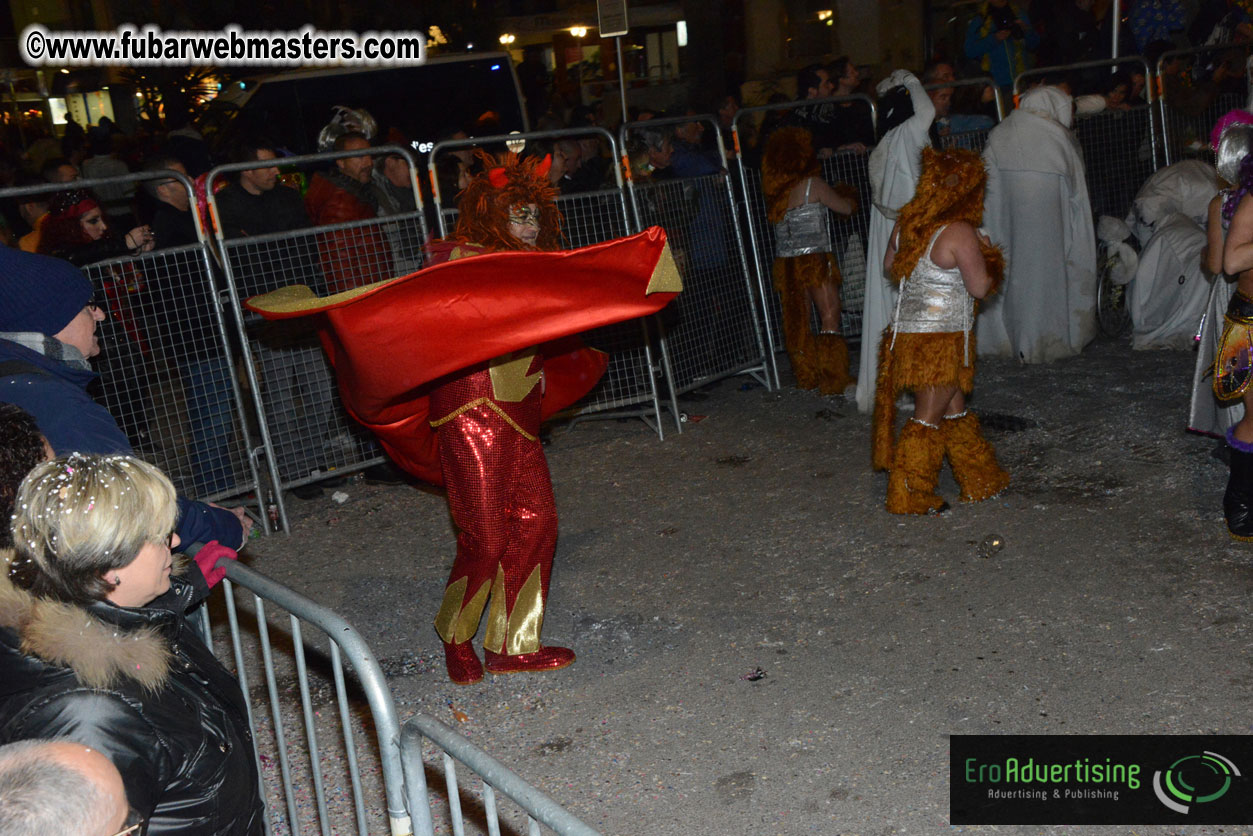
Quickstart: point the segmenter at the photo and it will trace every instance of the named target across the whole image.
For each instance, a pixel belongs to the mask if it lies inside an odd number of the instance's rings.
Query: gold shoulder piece
[[[541,380],[542,371],[528,376],[527,372],[533,361],[536,351],[532,348],[519,353],[510,354],[492,361],[489,370],[495,399],[504,402],[522,402]]]

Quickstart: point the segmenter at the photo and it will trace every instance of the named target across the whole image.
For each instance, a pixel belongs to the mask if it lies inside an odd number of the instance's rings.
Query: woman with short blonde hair
[[[83,605],[108,597],[118,589],[112,583],[147,545],[166,546],[175,527],[177,508],[175,490],[167,477],[153,465],[132,457],[119,455],[99,456],[73,455],[39,465],[25,478],[17,494],[13,530],[15,546],[26,559],[16,561],[12,573],[14,582],[39,597]]]
[[[144,817],[148,836],[261,835],[263,814],[246,704],[236,680],[216,659],[183,615],[209,593],[205,576],[194,569],[185,577],[173,576],[177,500],[169,479],[154,466],[129,456],[75,453],[36,465],[18,487],[12,524],[16,552],[0,551],[0,632],[0,743],[31,738],[61,738],[93,748],[108,757],[120,770],[131,806]],[[210,542],[196,555],[234,556],[230,550]]]

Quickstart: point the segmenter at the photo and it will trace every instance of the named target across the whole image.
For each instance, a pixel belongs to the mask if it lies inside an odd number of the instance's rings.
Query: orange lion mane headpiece
[[[768,218],[771,223],[778,223],[786,212],[788,195],[792,189],[806,178],[820,175],[820,167],[812,143],[812,135],[807,129],[792,126],[781,128],[773,132],[767,141],[761,164],[763,194],[768,210]]]
[[[479,245],[491,251],[512,250],[556,250],[560,248],[562,217],[554,202],[558,192],[549,181],[550,157],[520,159],[510,151],[502,162],[479,149],[476,154],[485,169],[473,178],[458,200],[459,215],[453,236],[459,243]],[[527,245],[509,233],[509,214],[511,206],[535,204],[539,210],[540,231],[535,246]]]
[[[900,244],[892,265],[891,278],[898,283],[908,277],[926,250],[936,229],[953,222],[964,221],[977,229],[982,224],[984,189],[987,175],[981,157],[973,151],[957,148],[940,151],[927,147],[922,150],[922,170],[914,197],[899,211],[897,223]],[[1005,259],[998,248],[981,245],[988,270],[994,279],[994,289],[1000,283]]]

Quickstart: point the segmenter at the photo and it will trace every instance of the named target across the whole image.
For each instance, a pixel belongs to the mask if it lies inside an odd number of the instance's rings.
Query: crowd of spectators
[[[370,223],[377,218],[417,213],[413,179],[404,157],[371,149],[405,140],[347,129],[333,140],[338,157],[294,189],[280,169],[283,151],[261,137],[244,138],[216,155],[181,115],[173,114],[164,138],[128,136],[106,118],[87,130],[71,122],[62,137],[34,136],[24,149],[0,148],[0,186],[62,186],[0,204],[3,286],[0,297],[0,384],[28,383],[3,389],[0,413],[7,473],[0,473],[0,518],[9,519],[24,471],[60,454],[42,473],[112,467],[108,460],[65,458],[72,453],[128,456],[153,449],[151,371],[157,354],[180,386],[196,495],[223,494],[236,484],[229,446],[238,429],[231,396],[240,379],[218,337],[213,291],[221,288],[220,266],[198,276],[146,255],[197,244],[197,203],[177,176],[79,189],[75,181],[144,172],[197,177],[219,162],[247,163],[215,196],[221,230],[243,296],[301,283],[321,294],[342,292],[420,268],[423,242],[399,223]],[[958,81],[987,76],[1004,89],[1025,69],[1106,59],[1113,25],[1106,5],[1087,0],[1054,3],[986,0],[966,27],[962,55],[928,64],[898,104],[880,99],[878,136],[870,111],[871,86],[847,55],[798,71],[794,99],[778,92],[763,119],[737,121],[739,95],[726,94],[669,111],[632,109],[625,153],[631,177],[641,183],[684,181],[640,201],[671,233],[676,257],[688,281],[686,315],[714,318],[719,302],[711,292],[728,266],[732,217],[718,187],[685,185],[719,175],[740,150],[753,166],[776,130],[804,128],[817,159],[870,153],[892,128],[921,120],[936,146],[950,136],[987,130],[998,120],[996,89]],[[1184,46],[1253,42],[1253,21],[1243,1],[1202,2],[1190,18],[1179,0],[1129,2],[1125,41],[1161,70],[1160,90],[1174,108],[1199,116],[1228,88],[1243,92],[1243,53],[1220,49],[1198,57],[1168,54]],[[254,350],[270,430],[286,482],[298,482],[326,467],[328,446],[335,445],[333,377],[322,348],[308,325],[278,322],[260,328]],[[0,813],[4,811],[9,767],[63,785],[94,780],[93,813],[109,832],[134,818],[169,817],[157,787],[188,775],[157,773],[105,730],[81,744],[0,746]],[[548,177],[564,197],[617,189],[616,164],[596,107],[578,106],[565,113],[555,97],[527,97],[537,126],[577,132],[529,145],[523,153],[550,158]],[[182,611],[208,589],[198,574],[142,600],[113,595],[130,554],[108,565],[86,567],[114,580],[62,588],[35,573],[7,593],[30,608],[47,598],[81,608],[114,627],[131,627],[113,608],[157,609],[184,646]],[[122,683],[155,704],[166,698],[192,702],[224,723],[168,721],[195,749],[210,732],[250,750],[230,676],[194,649],[188,664],[204,668],[194,682]],[[180,521],[169,543],[242,545],[251,527],[243,514],[177,497],[159,472],[140,469],[159,497],[155,529],[135,533],[135,549],[148,549]],[[1148,81],[1142,70],[1104,71],[1043,78],[1065,91],[1051,119],[1066,130],[1070,92],[1079,114],[1143,107]],[[463,144],[446,149],[436,160],[438,207],[451,208],[472,176],[495,158]],[[17,707],[0,705],[0,744],[50,727],[42,717],[36,729]],[[873,195],[861,194],[861,210],[832,244],[841,253],[853,228],[866,232]],[[489,121],[443,131],[441,142],[500,132]],[[255,798],[231,813],[243,833],[257,830]],[[95,386],[92,365],[109,371],[111,416]],[[44,659],[41,677],[82,678],[82,673]],[[224,699],[201,697],[196,682],[217,679]],[[1035,171],[996,154],[1001,176]],[[94,289],[76,268],[103,263]],[[299,248],[272,238],[311,229]],[[196,778],[208,766],[190,759],[177,767]],[[541,90],[530,69],[519,70],[525,87]],[[206,803],[214,785],[193,792],[193,803]],[[838,303],[822,327],[839,329]],[[110,755],[126,758],[120,775],[107,764]],[[30,650],[28,644],[10,648],[10,662]],[[255,784],[247,768],[231,774]],[[323,488],[303,486],[307,498]]]
[[[88,129],[70,122],[62,137],[29,136],[26,148],[0,148],[0,187],[67,183],[140,171],[170,170],[195,178],[217,162],[276,162],[233,175],[216,196],[223,236],[231,240],[319,227],[296,252],[278,255],[264,245],[239,249],[243,296],[289,283],[304,283],[321,293],[342,291],[421,267],[423,242],[401,223],[371,223],[373,218],[417,212],[411,173],[401,155],[370,153],[374,144],[406,144],[406,137],[345,131],[333,147],[346,154],[321,170],[282,174],[279,167],[284,151],[254,137],[212,151],[182,113],[170,112],[165,136],[128,135],[106,118]],[[127,375],[127,370],[151,370],[155,352],[182,378],[196,491],[209,496],[231,487],[233,473],[227,449],[234,419],[224,407],[233,381],[226,361],[203,340],[191,349],[180,322],[213,335],[217,321],[204,289],[177,285],[187,281],[146,255],[196,243],[195,206],[179,180],[162,180],[32,194],[0,205],[0,242],[85,265],[135,256],[148,267],[111,266],[99,278],[106,317],[99,329],[109,351],[95,363],[119,383],[111,397],[130,446],[144,451],[155,445],[145,373]],[[692,101],[671,111],[633,107],[624,155],[636,183],[690,180],[717,174],[739,152],[755,167],[772,132],[783,126],[807,128],[819,158],[866,154],[882,139],[870,111],[875,92],[855,62],[841,55],[828,63],[806,66],[769,101],[801,103],[750,118],[736,117],[742,106],[737,92]],[[921,75],[936,113],[929,132],[935,146],[984,132],[1000,118],[995,86],[1008,87],[1017,73],[1032,67],[1105,58],[1109,54],[1111,13],[1100,0],[1067,0],[1057,3],[985,0],[968,20],[959,54],[927,64]],[[1179,0],[1128,2],[1123,52],[1141,51],[1154,69],[1162,56],[1160,89],[1173,109],[1201,117],[1224,91],[1244,88],[1243,54],[1218,49],[1200,58],[1167,54],[1182,46],[1253,39],[1253,23],[1243,2],[1212,0],[1185,13]],[[520,71],[530,93],[527,104],[537,128],[585,131],[529,144],[524,153],[550,157],[549,179],[564,197],[617,189],[617,162],[604,132],[605,117],[596,106],[565,107],[534,66]],[[1130,65],[1088,73],[1055,74],[1041,79],[1071,92],[1079,115],[1141,108],[1148,96],[1146,74]],[[329,373],[306,373],[317,347],[303,335],[308,358],[272,371],[295,389],[283,414],[330,445],[335,441],[330,412],[318,406],[331,389]],[[444,149],[436,159],[437,196],[419,176],[431,229],[437,207],[449,211],[472,175],[493,159],[463,145]],[[709,191],[691,190],[657,209],[656,217],[679,227],[721,227],[720,204]],[[285,456],[285,480],[299,481],[329,464],[326,452],[293,437],[309,454]],[[684,241],[674,241],[680,257],[720,267],[723,247],[706,248],[706,236]],[[438,140],[455,141],[501,132],[489,113],[472,124],[447,127]],[[841,244],[867,225],[868,201],[838,236]],[[282,263],[282,271],[253,269],[267,257]],[[961,82],[991,76],[996,86]],[[1002,94],[999,104],[1012,109],[1012,99]],[[178,305],[177,321],[163,314]]]
[[[1253,42],[1253,4],[1241,0],[1203,0],[1199,3],[1180,0],[1131,0],[1122,4],[1122,20],[1115,23],[1112,4],[1105,0],[984,0],[967,23],[957,57],[960,70],[965,76],[990,75],[1008,94],[1017,75],[1032,68],[1056,67],[1110,59],[1115,33],[1119,43],[1118,57],[1138,55],[1146,58],[1155,72],[1158,58],[1169,51]],[[1243,81],[1243,52],[1218,49],[1177,60],[1176,76],[1184,68],[1192,98],[1204,98],[1215,87],[1237,88]],[[1107,71],[1087,70],[1051,82],[1064,81],[1074,95],[1102,96],[1115,109],[1144,101],[1144,74],[1127,68],[1130,76],[1111,83]],[[1116,86],[1126,84],[1122,99],[1117,96]],[[1095,108],[1095,99],[1085,104]]]

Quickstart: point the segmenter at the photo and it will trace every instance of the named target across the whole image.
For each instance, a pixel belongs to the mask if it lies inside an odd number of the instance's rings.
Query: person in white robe
[[[1211,291],[1213,278],[1202,270],[1201,252],[1206,246],[1206,225],[1210,202],[1218,191],[1217,174],[1213,166],[1201,160],[1185,160],[1160,169],[1148,178],[1140,188],[1122,228],[1134,230],[1142,252],[1132,279],[1126,286],[1126,305],[1132,321],[1132,348],[1137,349],[1192,349]],[[1102,237],[1102,224],[1114,221],[1103,217],[1098,224],[1098,237]]]
[[[1026,363],[1040,363],[1078,354],[1096,335],[1096,240],[1081,151],[1070,129],[1073,118],[1072,97],[1056,87],[1042,86],[1030,90],[1021,97],[1019,107],[990,132],[984,155],[988,171],[984,218],[993,242],[1002,247],[1009,262],[1004,287],[977,318],[977,349],[981,356],[1013,356]]]
[[[908,90],[914,114],[900,124],[887,131],[870,155],[868,162],[872,199],[868,234],[860,358],[855,401],[859,411],[868,414],[873,411],[878,361],[877,348],[880,336],[887,326],[896,301],[896,290],[884,273],[882,267],[898,210],[913,198],[921,167],[921,150],[930,144],[928,132],[935,115],[934,105],[918,79],[907,70],[896,70],[875,88],[881,96],[901,85]]]

